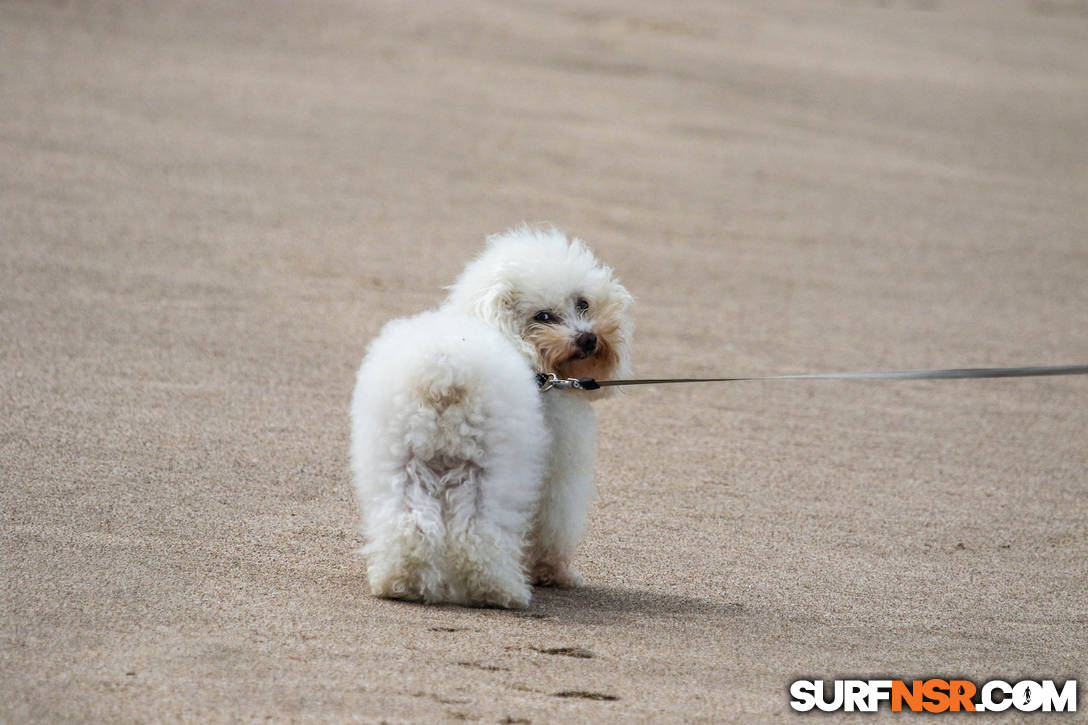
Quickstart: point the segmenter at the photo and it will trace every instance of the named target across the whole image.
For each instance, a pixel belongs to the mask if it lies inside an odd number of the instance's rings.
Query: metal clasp
[[[597,390],[600,386],[591,378],[560,378],[554,373],[540,373],[536,376],[539,388],[543,392],[553,389],[565,390],[566,389],[572,389],[585,391],[590,390]]]
[[[560,378],[554,373],[539,373],[537,376],[538,385],[541,392],[545,392],[552,389],[562,389],[569,387],[566,380]]]

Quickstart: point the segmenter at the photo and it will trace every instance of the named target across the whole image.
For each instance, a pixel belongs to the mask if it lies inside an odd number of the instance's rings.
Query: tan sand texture
[[[432,307],[486,235],[522,222],[549,221],[587,240],[637,297],[636,373],[646,376],[766,374],[842,370],[1088,363],[1088,4],[1079,0],[742,2],[82,2],[0,1],[0,722],[292,721],[431,722],[793,722],[787,689],[794,678],[961,676],[971,680],[1088,677],[1088,378],[931,382],[776,382],[639,388],[599,405],[598,498],[578,562],[588,586],[576,591],[539,590],[528,612],[429,607],[377,600],[367,594],[347,461],[348,399],[366,343],[388,319]]]

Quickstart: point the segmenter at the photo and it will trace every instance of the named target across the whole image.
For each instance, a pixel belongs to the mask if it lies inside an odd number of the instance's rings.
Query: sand
[[[636,296],[635,368],[645,377],[1088,363],[1088,5],[1077,0],[692,3],[94,2],[9,2],[0,3],[0,505],[0,721],[723,722],[786,721],[791,680],[852,677],[1084,678],[1088,638],[1088,378],[937,382],[779,382],[639,388],[599,405],[598,497],[578,561],[588,585],[575,591],[539,590],[527,612],[431,607],[377,600],[367,593],[348,466],[348,399],[366,343],[388,319],[432,307],[486,235],[523,222],[549,221],[589,242]]]

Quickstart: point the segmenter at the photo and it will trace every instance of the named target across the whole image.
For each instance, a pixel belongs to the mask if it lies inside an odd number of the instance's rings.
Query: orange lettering
[[[967,680],[953,680],[949,682],[950,702],[950,709],[957,712],[961,710],[973,712],[976,708],[971,700],[976,692],[976,686],[971,682]]]
[[[926,712],[937,713],[945,712],[949,707],[949,702],[950,698],[948,694],[949,687],[949,683],[942,679],[931,679],[924,682],[922,689],[923,695],[930,701],[922,703]]]
[[[922,690],[922,681],[914,680],[910,688],[901,680],[896,680],[892,682],[891,699],[891,710],[895,712],[901,712],[904,700],[911,711],[918,712],[922,710],[923,703]]]

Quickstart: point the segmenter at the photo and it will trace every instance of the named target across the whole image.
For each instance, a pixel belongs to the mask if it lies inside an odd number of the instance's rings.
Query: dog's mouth
[[[606,380],[618,361],[616,349],[609,337],[587,331],[568,341],[564,355],[559,358],[558,364],[554,365],[556,373],[561,377],[592,377]]]
[[[560,332],[552,328],[536,329],[534,336],[529,340],[536,346],[539,356],[538,365],[542,371],[553,372],[562,378],[577,377],[591,377],[605,379],[615,366],[618,360],[616,347],[611,336],[597,331],[586,331],[556,334]]]

